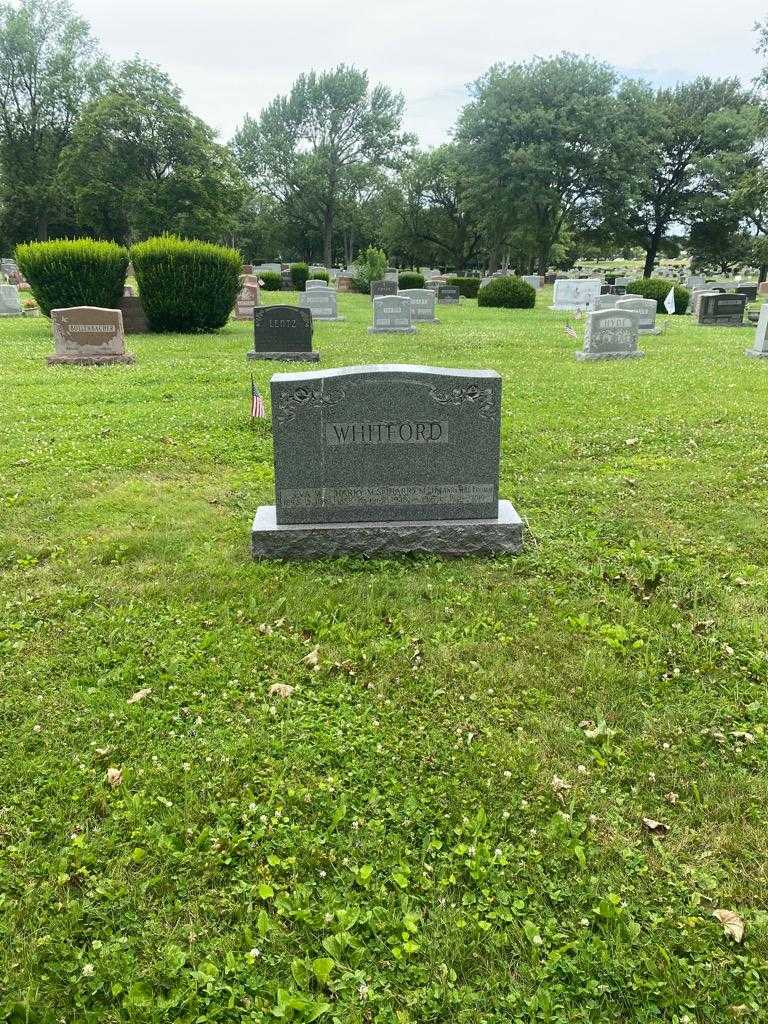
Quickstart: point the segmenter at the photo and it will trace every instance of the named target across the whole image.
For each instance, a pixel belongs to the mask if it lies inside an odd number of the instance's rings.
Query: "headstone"
[[[755,334],[753,348],[746,350],[746,355],[759,358],[768,358],[768,303],[764,303],[761,308]]]
[[[387,268],[385,272],[384,280],[390,282],[394,282],[397,284],[399,280],[399,274],[397,269],[393,268]]]
[[[436,294],[432,288],[401,289],[398,294],[411,300],[411,317],[413,323],[439,323],[435,317],[435,306]]]
[[[742,294],[746,296],[748,302],[755,302],[757,299],[757,284],[752,285],[740,285],[735,288],[736,294]]]
[[[50,312],[56,353],[46,359],[50,365],[62,364],[81,365],[103,365],[135,362],[135,357],[125,351],[123,320],[121,310],[82,306],[78,307],[54,309]]]
[[[744,313],[746,305],[746,296],[733,293],[725,293],[719,294],[711,293],[700,296],[697,323],[701,326],[729,326],[742,327],[750,325],[744,323]]]
[[[387,364],[343,368],[320,372],[276,374],[271,380],[276,504],[259,508],[252,529],[253,557],[303,559],[352,553],[379,555],[401,552],[431,552],[445,555],[515,553],[522,548],[522,522],[510,503],[499,499],[501,377],[493,371]]]
[[[253,311],[254,333],[254,349],[247,354],[250,360],[268,360],[314,362],[319,361],[320,354],[312,350],[313,318],[309,309],[285,305],[259,306]]]
[[[493,277],[487,276],[482,278],[481,279],[479,289],[481,289],[489,284],[493,279]]]
[[[416,329],[412,324],[411,309],[411,299],[397,295],[386,295],[374,298],[373,303],[373,326],[368,328],[368,333],[414,333]]]
[[[308,279],[305,284],[305,291],[312,290],[320,288],[328,288],[328,283],[321,279]]]
[[[692,291],[696,289],[701,289],[705,287],[706,283],[705,277],[701,275],[689,275],[686,279],[685,286],[687,290]]]
[[[253,318],[253,311],[260,303],[260,292],[257,277],[250,275],[245,275],[242,280],[241,286],[235,302],[234,317],[237,320],[247,321],[251,322]]]
[[[616,299],[615,308],[621,310],[633,310],[639,314],[639,334],[661,334],[661,330],[656,327],[656,318],[658,307],[655,299],[630,296],[630,297]]]
[[[263,263],[252,268],[252,272],[257,275],[263,272],[282,273],[283,269],[283,265],[278,263]],[[287,268],[289,272],[291,268]]]
[[[0,317],[17,316],[22,315],[22,309],[18,290],[16,286],[11,284],[0,284]]]
[[[636,311],[612,309],[592,312],[588,313],[583,350],[575,353],[577,360],[586,361],[643,357],[644,353],[637,348],[639,315]]]
[[[125,335],[141,333],[148,333],[150,329],[142,301],[140,296],[124,296],[120,302],[119,308],[121,312],[123,320],[123,327]]]
[[[615,294],[602,294],[594,298],[592,308],[595,311],[609,309],[615,309],[618,298]]]
[[[459,304],[461,295],[459,287],[454,285],[440,284],[437,290],[437,302],[442,305],[455,304]]]
[[[696,289],[691,292],[687,313],[694,317],[698,317],[698,311],[701,298],[703,295],[714,294],[707,288],[703,288],[701,289]]]
[[[521,279],[531,286],[538,290],[541,286],[541,279],[539,275],[524,275]]]
[[[626,288],[630,284],[632,279],[629,277],[624,276],[624,277],[615,277],[614,285],[618,287],[622,287]]]
[[[764,281],[758,285],[758,294],[761,296],[768,296],[768,281]]]
[[[544,278],[545,282],[545,285],[549,286],[554,285],[556,281],[557,275],[553,273],[547,273]]]
[[[326,287],[311,289],[299,296],[299,306],[311,310],[313,321],[342,322],[346,318],[338,316],[337,307],[337,295],[335,289]]]
[[[129,297],[135,295],[132,286],[125,285],[123,291],[124,297]]]
[[[372,300],[378,297],[385,296],[393,296],[397,294],[398,286],[396,281],[381,280],[372,282],[370,286],[370,296]]]
[[[582,280],[578,279],[562,279],[556,281],[552,309],[559,310],[591,309],[593,301],[601,293],[601,282],[597,279]]]
[[[354,291],[353,277],[342,274],[337,278],[336,285],[337,291],[346,293]]]

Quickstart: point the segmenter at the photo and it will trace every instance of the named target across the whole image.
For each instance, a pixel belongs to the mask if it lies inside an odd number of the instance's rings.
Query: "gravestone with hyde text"
[[[335,289],[325,287],[311,289],[299,296],[299,307],[310,309],[312,313],[313,321],[342,322],[346,318],[338,316],[337,305],[337,295]]]
[[[313,362],[318,362],[321,354],[312,350],[313,318],[309,309],[285,305],[260,306],[253,311],[254,333],[254,349],[247,354],[249,360],[267,360]]]
[[[411,313],[411,299],[397,295],[387,295],[378,297],[373,300],[373,325],[368,328],[368,333],[414,333],[416,329],[413,325]]]
[[[47,358],[49,364],[97,366],[115,364],[129,364],[135,362],[135,357],[125,351],[122,312],[118,309],[110,309],[84,306],[51,310],[51,319],[55,348],[55,354]]]
[[[639,332],[639,314],[632,310],[609,309],[587,313],[587,320],[583,350],[575,353],[577,360],[582,361],[634,358],[642,357],[644,353],[637,348]]]
[[[756,329],[753,345],[751,349],[745,350],[748,356],[760,358],[768,358],[768,303],[764,303],[761,307]]]
[[[493,371],[387,364],[343,368],[318,372],[276,374],[271,382],[275,472],[275,505],[260,507],[253,523],[252,546],[254,557],[311,558],[349,553],[380,554],[421,551],[455,555],[475,553],[516,553],[522,546],[522,522],[509,502],[499,500],[501,377]]]

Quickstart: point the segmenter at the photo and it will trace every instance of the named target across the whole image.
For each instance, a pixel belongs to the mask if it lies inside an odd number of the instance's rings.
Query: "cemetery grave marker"
[[[388,280],[372,281],[370,287],[370,294],[371,300],[383,296],[393,296],[397,294],[398,288],[397,281]]]
[[[539,275],[524,275],[521,279],[537,290],[541,287],[541,279]]]
[[[615,308],[621,310],[633,310],[639,314],[639,333],[657,335],[661,333],[660,329],[656,327],[656,318],[658,307],[656,300],[639,297],[627,297],[618,299],[615,304]]]
[[[398,295],[385,295],[373,299],[373,326],[368,328],[368,333],[415,333],[416,329],[412,324],[411,307],[411,299]]]
[[[401,289],[397,294],[411,300],[411,318],[413,323],[436,323],[440,322],[435,318],[435,305],[436,295],[434,289],[425,288]]]
[[[461,296],[459,286],[444,284],[439,284],[437,291],[437,302],[442,305],[455,304],[459,304]]]
[[[302,559],[351,553],[378,554],[419,551],[454,555],[518,552],[522,546],[522,522],[510,503],[499,499],[501,377],[493,371],[389,364],[343,368],[319,372],[274,374],[271,384],[273,418],[276,503],[258,509],[251,532],[253,557]]]
[[[753,345],[751,349],[746,350],[746,355],[759,358],[768,358],[768,303],[764,303],[761,308],[755,334]]]
[[[756,283],[751,285],[740,285],[735,288],[736,294],[742,294],[746,296],[748,302],[755,302],[757,299],[757,287]]]
[[[254,328],[254,349],[248,353],[248,360],[268,360],[314,362],[319,361],[320,353],[312,350],[313,320],[310,309],[283,305],[257,307],[253,312]]]
[[[125,351],[122,314],[120,310],[83,306],[51,310],[51,320],[56,353],[46,358],[49,365],[81,365],[94,366],[114,364],[132,364],[136,358]]]
[[[308,291],[320,288],[324,288],[329,287],[325,281],[321,279],[308,279],[305,284],[305,291]]]
[[[638,358],[646,354],[637,348],[639,329],[639,314],[632,310],[611,309],[592,312],[588,313],[583,350],[575,353],[576,359],[580,361],[591,361],[609,359]]]
[[[140,296],[125,296],[120,301],[119,308],[122,315],[124,334],[148,333],[150,329],[142,301]]]
[[[311,289],[299,296],[299,306],[311,310],[313,321],[318,320],[326,322],[343,322],[346,318],[338,316],[337,307],[337,295],[334,289],[327,287]]]
[[[21,316],[23,312],[17,287],[11,284],[0,284],[0,317]]]
[[[260,303],[260,291],[258,281],[258,277],[254,275],[244,275],[242,280],[240,289],[235,302],[234,319],[244,321],[252,321],[253,315],[253,311]]]
[[[699,326],[724,326],[747,327],[750,325],[744,323],[744,313],[746,305],[746,296],[733,293],[706,293],[701,295],[699,301],[697,322]]]
[[[602,285],[601,281],[597,279],[560,279],[555,282],[554,298],[551,310],[567,310],[590,309],[595,298],[600,294]]]

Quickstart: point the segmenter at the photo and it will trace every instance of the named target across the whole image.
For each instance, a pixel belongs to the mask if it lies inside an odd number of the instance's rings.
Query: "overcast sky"
[[[738,75],[746,84],[761,64],[754,52],[754,22],[768,13],[768,5],[742,0],[710,6],[699,0],[425,0],[139,0],[71,0],[76,10],[88,21],[108,56],[122,60],[137,54],[161,66],[182,89],[190,108],[228,140],[246,112],[255,115],[276,94],[285,92],[303,70],[328,68],[344,61],[368,69],[371,77],[406,95],[406,125],[426,146],[444,142],[466,97],[466,87],[496,61],[518,61],[566,50],[605,59],[623,72],[663,85],[705,74],[716,76]]]

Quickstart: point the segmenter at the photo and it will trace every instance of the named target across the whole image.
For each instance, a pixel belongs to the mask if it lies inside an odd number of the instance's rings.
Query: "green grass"
[[[532,311],[439,307],[440,325],[420,326],[416,336],[367,335],[372,306],[364,296],[340,296],[344,324],[317,324],[314,342],[325,366],[392,361],[495,368],[503,375],[502,492],[530,525],[526,551],[519,559],[347,559],[313,564],[252,563],[248,529],[257,505],[274,500],[270,423],[248,420],[251,369],[267,399],[272,365],[246,365],[250,326],[232,323],[217,336],[131,336],[135,367],[47,368],[51,326],[43,319],[0,320],[0,738],[0,1020],[43,1022],[186,1022],[337,1021],[341,1024],[464,1024],[765,1021],[768,943],[768,570],[768,366],[743,356],[751,331],[696,328],[687,317],[670,318],[666,335],[643,339],[644,360],[580,365],[546,290]],[[742,945],[727,938],[711,911],[734,910],[747,924]],[[644,816],[669,826],[663,838],[644,829]],[[268,693],[276,682],[296,688],[286,700]],[[122,770],[122,785],[107,784],[107,768]]]

